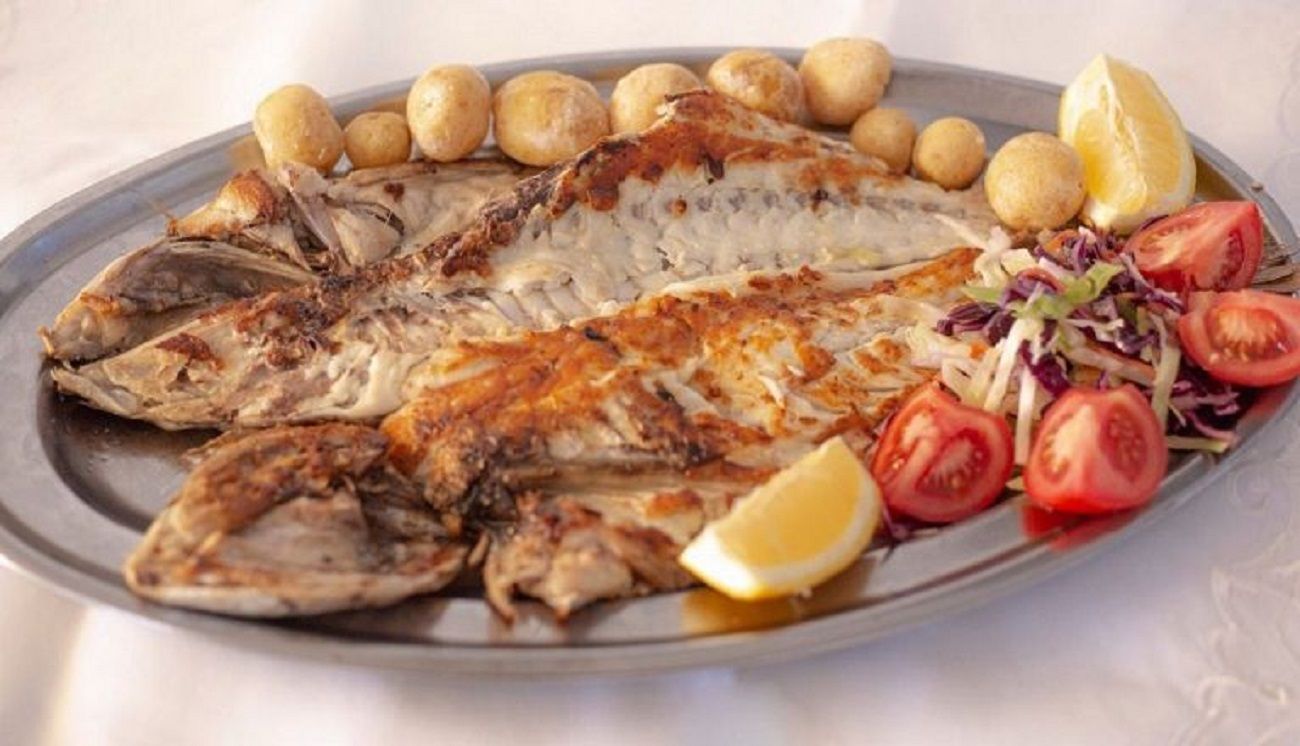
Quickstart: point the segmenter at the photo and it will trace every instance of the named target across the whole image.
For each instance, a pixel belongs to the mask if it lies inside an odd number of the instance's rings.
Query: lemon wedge
[[[1190,142],[1177,115],[1152,78],[1142,70],[1103,54],[1091,61],[1062,94],[1059,111],[1059,138],[1074,147],[1083,161],[1087,197],[1080,216],[1091,225],[1124,233],[1131,231],[1148,218],[1177,211],[1187,206],[1193,197],[1196,179],[1195,163]]]
[[[882,515],[879,488],[862,464],[840,437],[834,438],[790,466],[740,500],[727,516],[708,525],[683,551],[678,560],[703,582],[732,598],[755,601],[804,591],[845,569],[866,549]]]

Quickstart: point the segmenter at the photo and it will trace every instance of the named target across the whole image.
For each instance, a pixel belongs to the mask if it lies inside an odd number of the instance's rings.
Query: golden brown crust
[[[292,496],[324,493],[340,479],[358,478],[382,456],[385,444],[383,436],[369,428],[341,423],[302,428],[270,430],[248,436],[229,447],[216,451],[193,471],[180,492],[177,503],[184,508],[181,520],[196,530],[217,531],[238,530],[282,499]]]
[[[720,179],[730,163],[790,160],[814,156],[826,148],[825,142],[809,132],[781,142],[753,134],[751,119],[738,117],[738,109],[716,95],[700,91],[673,96],[676,118],[635,136],[607,138],[575,160],[518,182],[510,195],[488,203],[471,229],[441,238],[415,254],[374,264],[346,277],[329,277],[315,284],[241,301],[216,311],[234,320],[237,331],[248,334],[263,328],[268,334],[268,363],[286,368],[326,342],[324,332],[345,316],[356,301],[375,287],[404,280],[431,266],[447,278],[466,273],[488,275],[492,251],[513,241],[531,213],[539,209],[555,217],[579,201],[602,211],[616,207],[619,183],[632,176],[654,183],[669,169],[703,167]],[[850,164],[828,157],[808,167],[803,178],[810,186],[823,179],[838,185],[851,184],[868,168],[873,175],[880,175],[870,162]],[[251,186],[234,188],[237,194],[260,192]]]
[[[135,593],[164,603],[248,616],[285,616],[385,605],[442,587],[459,572],[469,549],[443,531],[435,513],[381,465],[385,438],[368,427],[333,425],[274,429],[232,438],[211,449],[189,477],[171,504],[159,515],[124,567],[125,580]]]
[[[853,198],[853,186],[865,177],[897,182],[880,163],[827,149],[827,142],[809,131],[778,140],[754,129],[753,117],[715,94],[705,91],[694,91],[667,97],[673,108],[673,117],[636,135],[605,138],[569,164],[561,164],[519,184],[511,198],[491,203],[482,216],[482,222],[440,250],[446,253],[441,272],[448,277],[465,272],[486,273],[492,247],[511,241],[529,214],[538,208],[556,217],[578,202],[605,212],[617,207],[620,185],[631,177],[655,184],[668,170],[705,168],[716,180],[724,177],[729,166],[751,163],[772,163],[816,158],[800,174],[799,185],[812,195],[828,186]]]
[[[283,193],[270,183],[260,171],[253,170],[240,173],[233,177],[223,186],[214,200],[203,208],[182,218],[169,220],[166,235],[177,237],[208,238],[215,240],[224,240],[253,224],[276,221],[281,218],[284,206]]]
[[[157,346],[162,349],[184,355],[190,363],[210,363],[220,368],[221,361],[213,352],[209,345],[201,339],[188,333],[179,333],[161,340]]]
[[[438,505],[454,499],[473,483],[510,462],[544,454],[546,438],[569,429],[610,422],[610,401],[636,418],[635,442],[624,444],[652,459],[655,464],[681,471],[695,469],[741,447],[766,443],[781,433],[707,412],[688,414],[668,390],[647,388],[643,372],[694,369],[687,384],[724,412],[747,406],[711,377],[717,374],[709,367],[689,365],[708,356],[724,367],[747,354],[763,355],[768,345],[791,344],[800,369],[800,385],[816,392],[822,405],[851,411],[868,393],[857,385],[826,378],[836,359],[812,340],[814,326],[838,313],[853,319],[852,303],[894,294],[910,297],[928,297],[960,285],[969,275],[977,250],[957,250],[908,274],[864,288],[829,287],[819,273],[807,269],[751,281],[755,291],[738,295],[725,291],[658,296],[629,307],[618,314],[551,331],[528,333],[507,341],[469,340],[450,348],[443,374],[455,376],[459,365],[489,365],[486,371],[426,391],[384,421],[381,428],[390,439],[389,458],[400,471],[431,481],[429,495]],[[871,373],[897,369],[904,363],[902,347],[885,339],[860,355],[875,355],[863,366]],[[862,412],[838,426],[856,425],[867,432],[891,409],[882,405],[871,420]]]
[[[488,203],[476,223],[463,233],[446,236],[413,255],[375,264],[348,278],[328,278],[320,283],[246,302],[225,311],[238,319],[236,328],[247,333],[259,327],[266,316],[282,316],[285,321],[272,336],[271,363],[280,366],[292,365],[304,351],[325,343],[323,332],[344,317],[355,301],[375,286],[402,281],[431,266],[447,279],[462,274],[489,275],[492,251],[513,241],[534,210],[557,217],[578,202],[603,211],[616,207],[621,183],[631,177],[655,183],[671,168],[703,168],[720,180],[731,165],[817,158],[800,172],[800,184],[815,200],[831,187],[853,198],[853,186],[866,176],[891,181],[898,178],[888,174],[882,164],[828,148],[825,140],[808,131],[779,141],[756,131],[753,117],[721,97],[703,90],[670,96],[675,116],[637,135],[606,138],[574,160],[520,181],[510,195]]]
[[[960,250],[882,281],[847,280],[807,270],[755,277],[743,285],[651,297],[608,317],[507,340],[463,340],[436,363],[445,380],[385,420],[380,431],[351,424],[282,428],[230,438],[209,451],[127,565],[128,582],[140,594],[169,602],[253,614],[288,614],[379,604],[436,588],[458,569],[480,531],[493,537],[483,572],[489,600],[509,618],[516,592],[541,599],[561,617],[594,600],[681,588],[693,582],[674,559],[699,528],[781,465],[781,448],[845,434],[863,455],[875,429],[912,387],[895,376],[906,366],[905,349],[892,338],[859,331],[865,323],[910,324],[907,314],[890,316],[889,305],[942,298],[969,276],[977,251]],[[788,415],[778,393],[755,400],[751,365],[769,366],[790,395],[814,403],[819,416]],[[836,339],[866,374],[855,373],[826,347]],[[304,548],[284,554],[286,531]]]

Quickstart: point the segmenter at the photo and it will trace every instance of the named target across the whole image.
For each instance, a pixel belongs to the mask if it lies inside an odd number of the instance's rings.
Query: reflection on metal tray
[[[211,433],[170,433],[103,415],[52,393],[35,333],[104,263],[156,236],[164,222],[160,209],[183,214],[213,194],[230,174],[229,148],[248,133],[241,127],[209,137],[93,186],[31,220],[0,245],[0,408],[0,550],[16,565],[75,595],[122,608],[139,616],[205,632],[252,647],[362,664],[490,673],[638,672],[707,664],[756,662],[809,654],[859,642],[990,599],[1071,564],[1119,537],[1133,534],[1185,503],[1218,468],[1208,456],[1194,456],[1175,463],[1158,500],[1140,513],[1051,525],[1026,520],[1024,505],[1013,500],[970,520],[895,547],[873,549],[849,570],[807,597],[746,605],[704,589],[598,604],[560,625],[540,606],[522,605],[523,616],[511,627],[494,616],[472,586],[382,610],[343,613],[287,622],[255,622],[163,607],[138,601],[121,583],[117,569],[154,515],[184,477],[180,453],[204,441]],[[992,148],[1023,129],[1054,129],[1058,91],[1051,86],[954,67],[898,59],[886,102],[907,109],[922,121],[943,114],[961,114],[981,124]],[[621,73],[646,61],[676,61],[699,68],[723,52],[717,49],[630,51],[500,64],[483,69],[493,83],[538,66],[563,70],[598,81],[605,92]],[[1293,247],[1297,239],[1278,208],[1241,170],[1200,140],[1195,140],[1201,198],[1250,198],[1261,202],[1271,242]],[[1292,387],[1262,395],[1242,424],[1243,443],[1228,459],[1251,447],[1264,424],[1288,411],[1296,398]],[[403,94],[407,80],[345,96],[333,103],[342,118]],[[783,57],[796,61],[797,50],[782,50]]]

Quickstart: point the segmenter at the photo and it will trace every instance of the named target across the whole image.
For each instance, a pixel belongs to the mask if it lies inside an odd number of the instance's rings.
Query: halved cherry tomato
[[[989,505],[1003,489],[1013,466],[1013,443],[1011,430],[1004,418],[960,403],[933,383],[915,392],[895,414],[885,429],[869,469],[879,485],[888,508],[895,513],[932,523],[948,523],[973,515]]]
[[[1178,330],[1182,347],[1191,359],[1217,379],[1231,383],[1249,386],[1268,386],[1286,382],[1300,376],[1300,299],[1256,290],[1243,290],[1226,293],[1198,293],[1191,296],[1190,310],[1179,319]]]
[[[1136,387],[1127,384],[1117,389],[1103,390],[1078,387],[1069,390],[1048,408],[1039,426],[1024,473],[1025,487],[1031,501],[1044,508],[1071,513],[1103,513],[1142,505],[1154,496],[1165,473],[1168,457],[1164,434],[1150,405]]]
[[[1248,286],[1259,268],[1262,252],[1262,222],[1257,204],[1247,201],[1201,203],[1158,221],[1134,234],[1124,247],[1133,254],[1137,267],[1147,279],[1159,287],[1177,292],[1199,290],[1232,290]]]

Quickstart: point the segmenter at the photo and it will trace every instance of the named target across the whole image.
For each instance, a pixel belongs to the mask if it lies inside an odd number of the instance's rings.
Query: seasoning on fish
[[[59,388],[107,411],[169,428],[256,426],[327,419],[364,420],[389,414],[404,402],[403,385],[411,368],[457,340],[499,336],[608,314],[674,284],[747,271],[775,271],[810,266],[822,271],[875,269],[934,257],[992,229],[997,221],[979,191],[947,192],[931,184],[885,173],[880,161],[858,154],[851,146],[763,116],[710,92],[698,91],[675,96],[667,116],[642,133],[605,139],[573,160],[518,183],[511,195],[488,204],[469,228],[402,257],[373,264],[357,272],[227,305],[112,358],[53,372]]]
[[[417,368],[406,382],[412,401],[385,420],[378,431],[360,426],[332,425],[330,444],[344,456],[320,457],[322,425],[282,428],[214,448],[131,560],[130,573],[148,559],[158,582],[149,587],[149,597],[187,607],[206,585],[189,570],[214,547],[232,546],[265,560],[261,570],[274,576],[278,561],[297,568],[298,556],[272,536],[314,532],[322,524],[308,506],[324,512],[333,494],[322,485],[360,496],[363,513],[380,500],[396,501],[421,516],[436,516],[447,552],[489,542],[482,571],[487,598],[506,618],[514,615],[516,595],[538,598],[562,617],[598,599],[632,596],[685,587],[693,582],[675,558],[707,521],[724,515],[735,499],[836,434],[863,458],[876,428],[908,393],[931,376],[917,361],[930,352],[911,340],[915,326],[937,323],[971,274],[977,251],[965,248],[933,261],[881,271],[813,271],[739,273],[671,289],[604,317],[502,339],[451,342]],[[226,596],[200,595],[202,608],[247,614],[233,590]],[[395,487],[392,496],[364,488],[366,472],[382,472]],[[306,614],[325,605],[259,605],[257,613]],[[264,512],[269,495],[298,498],[296,512]],[[389,535],[371,530],[367,535],[381,556],[394,555]],[[375,462],[345,456],[347,442],[356,441]],[[181,523],[201,507],[204,515],[233,517]],[[313,585],[318,599],[344,596]],[[412,582],[405,596],[428,591]],[[298,463],[320,464],[299,476]],[[162,557],[153,546],[177,547]],[[260,574],[246,581],[260,589]]]
[[[140,596],[163,603],[245,616],[287,616],[387,605],[414,594],[436,591],[460,573],[468,550],[452,541],[432,510],[382,464],[385,439],[371,428],[333,424],[258,432],[218,448],[192,472],[176,499],[159,515],[123,569],[129,587]]]

